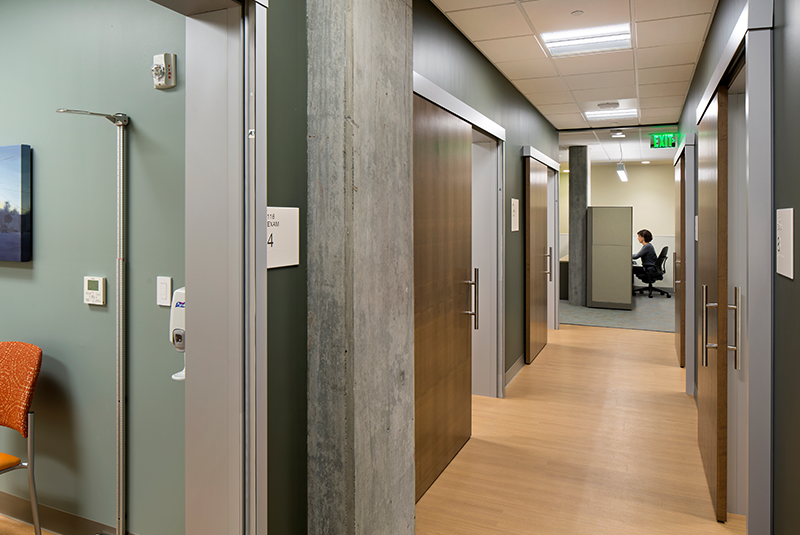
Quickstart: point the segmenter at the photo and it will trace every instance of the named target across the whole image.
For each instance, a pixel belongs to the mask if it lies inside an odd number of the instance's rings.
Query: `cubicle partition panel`
[[[588,207],[587,214],[587,307],[632,310],[632,291],[631,244],[633,207]]]

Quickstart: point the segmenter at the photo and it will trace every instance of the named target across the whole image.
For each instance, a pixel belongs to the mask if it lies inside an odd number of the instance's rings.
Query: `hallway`
[[[697,413],[692,399],[683,393],[684,372],[676,363],[673,334],[562,325],[560,331],[549,331],[549,344],[531,366],[524,367],[506,390],[506,399],[473,397],[473,437],[416,506],[416,534],[651,534],[689,534],[746,533],[746,522],[743,516],[730,515],[727,525],[715,522],[696,439]]]

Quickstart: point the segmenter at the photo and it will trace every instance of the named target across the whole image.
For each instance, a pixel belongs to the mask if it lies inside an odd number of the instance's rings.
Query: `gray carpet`
[[[675,320],[675,299],[655,294],[652,299],[639,295],[633,297],[633,307],[632,311],[591,308],[570,305],[567,300],[560,300],[560,324],[566,324],[667,332],[674,332]]]

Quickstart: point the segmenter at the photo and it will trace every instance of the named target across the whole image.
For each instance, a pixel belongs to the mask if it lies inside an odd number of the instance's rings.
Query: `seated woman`
[[[637,234],[638,242],[643,245],[639,252],[633,255],[631,259],[635,260],[641,258],[642,266],[634,265],[633,268],[633,274],[643,274],[648,271],[655,271],[658,259],[654,248],[651,242],[653,237],[651,232],[646,229],[642,229]]]

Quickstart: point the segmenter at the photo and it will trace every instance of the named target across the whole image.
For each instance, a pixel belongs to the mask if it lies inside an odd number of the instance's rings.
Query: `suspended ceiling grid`
[[[672,124],[677,124],[718,0],[432,0],[453,23],[530,101],[560,131],[568,130]],[[619,24],[630,22],[632,49],[553,58],[541,41],[542,33]],[[587,122],[585,111],[600,111],[598,104],[617,101],[620,108],[639,109],[638,117]],[[601,152],[609,162],[614,151],[610,144]],[[622,152],[627,161],[626,143],[631,144],[633,136],[626,134]],[[605,147],[604,134],[598,133],[593,142]],[[642,157],[649,149],[649,136],[639,135],[641,139],[648,138],[646,148],[640,143]],[[661,150],[653,159],[665,159]],[[614,158],[620,158],[618,147]]]

